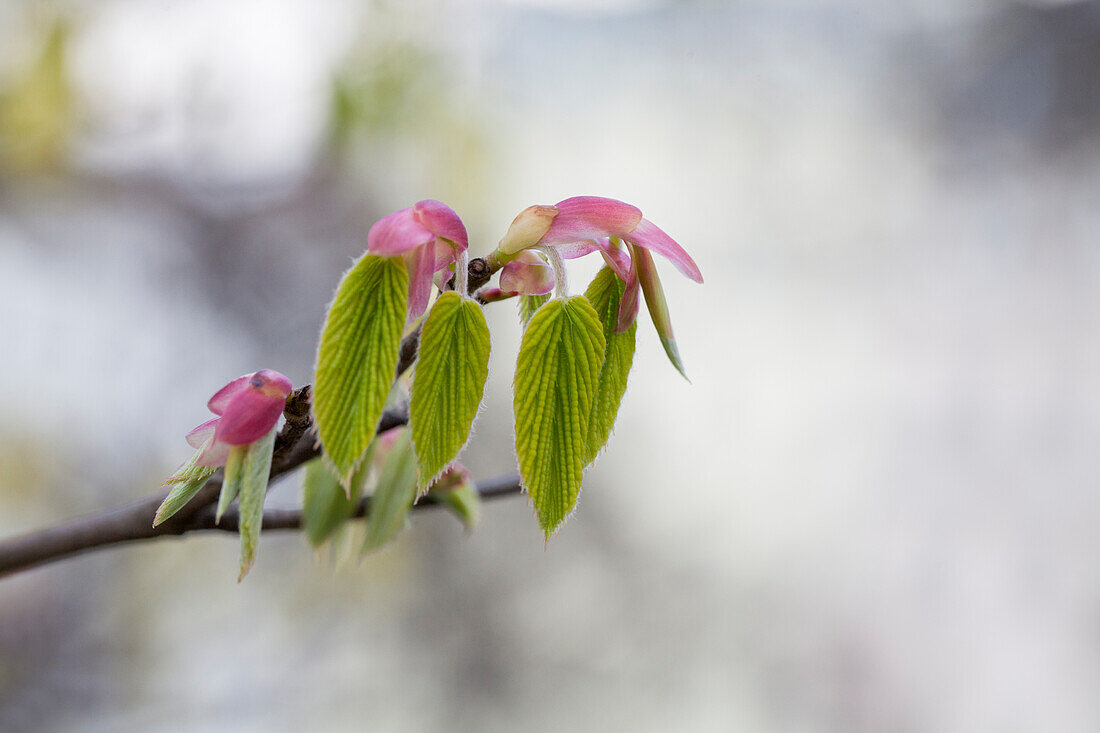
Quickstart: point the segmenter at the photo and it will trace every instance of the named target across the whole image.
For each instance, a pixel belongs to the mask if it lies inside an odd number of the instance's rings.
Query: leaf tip
[[[669,360],[685,380],[691,383],[690,379],[687,375],[674,338],[661,336],[660,339],[665,352]]]

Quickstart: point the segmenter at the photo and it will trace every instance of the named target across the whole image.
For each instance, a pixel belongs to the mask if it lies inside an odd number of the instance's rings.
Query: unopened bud
[[[559,210],[553,206],[533,205],[524,210],[515,218],[498,246],[499,251],[505,254],[512,254],[538,244],[548,231]]]

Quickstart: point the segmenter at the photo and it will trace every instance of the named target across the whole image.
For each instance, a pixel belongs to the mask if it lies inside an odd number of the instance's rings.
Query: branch
[[[194,518],[185,532],[214,530],[234,533],[238,532],[239,513],[235,505],[224,513],[220,523],[214,523],[214,507],[208,507]],[[519,494],[522,490],[517,474],[507,474],[495,478],[477,482],[477,492],[482,500],[489,500]],[[280,530],[302,530],[303,514],[301,509],[273,509],[264,510],[262,527],[263,531]],[[364,518],[369,515],[371,504],[371,497],[367,496],[360,501],[350,518]],[[430,494],[420,498],[412,508],[418,510],[433,508],[442,504]]]
[[[201,531],[238,532],[239,510],[232,506],[217,524],[214,520],[216,503],[222,483],[220,476],[215,476],[178,512],[157,527],[152,527],[153,519],[166,494],[158,494],[118,508],[82,517],[57,526],[0,541],[0,578],[44,564],[109,546],[157,539]],[[275,440],[270,477],[271,483],[322,453],[314,434],[310,408],[311,386],[306,385],[292,392],[284,409],[285,425]],[[301,509],[267,509],[263,517],[262,530],[298,530],[303,526]],[[483,499],[491,499],[521,493],[518,475],[509,475],[477,483],[478,492]],[[416,359],[420,332],[417,328],[402,340],[395,378],[407,370]],[[471,291],[484,284],[495,270],[487,260],[476,258],[469,262],[469,286]],[[378,433],[408,423],[407,410],[403,409],[384,411],[377,428]],[[370,500],[367,496],[357,507],[353,517],[364,517],[370,512]],[[413,506],[414,511],[435,506],[439,503],[426,495]]]
[[[126,543],[139,542],[178,536],[194,532],[215,531],[234,533],[238,531],[239,513],[234,505],[223,516],[220,523],[214,523],[214,505],[207,504],[188,516],[184,521],[175,521],[179,514],[156,528],[152,527],[152,519],[163,497],[157,496],[105,512],[86,516],[55,527],[0,541],[0,578],[39,566],[95,550]],[[283,530],[301,530],[303,512],[299,509],[272,509],[264,510],[262,531]],[[522,491],[516,475],[507,475],[477,483],[477,489],[480,497],[487,500],[518,494]],[[352,517],[359,518],[367,516],[370,510],[370,497],[365,497],[358,506]],[[428,509],[440,505],[433,497],[426,496],[413,506],[414,510]]]

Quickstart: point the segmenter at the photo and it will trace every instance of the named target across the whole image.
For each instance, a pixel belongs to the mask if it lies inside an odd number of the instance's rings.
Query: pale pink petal
[[[455,249],[450,243],[445,240],[437,238],[434,247],[434,271],[438,272],[448,267],[455,262],[456,256]],[[446,278],[450,280],[450,274]]]
[[[418,221],[412,208],[407,208],[386,216],[373,225],[368,233],[368,252],[381,256],[396,256],[433,241],[436,236]]]
[[[477,298],[480,302],[487,303],[499,301],[513,297],[519,293],[513,292],[508,292],[498,287],[493,287],[489,288],[483,288],[477,292]]]
[[[624,279],[625,289],[620,304],[617,321],[616,332],[621,333],[625,331],[636,321],[640,306],[640,300],[639,296],[640,286],[636,267],[631,259]]]
[[[446,285],[454,275],[454,270],[452,269],[443,268],[443,269],[436,271],[433,276],[433,285],[441,291],[445,289]]]
[[[215,432],[216,425],[221,418],[216,417],[198,426],[189,432],[186,437],[187,443],[193,448],[197,449],[201,448],[206,444],[208,440],[212,439]]]
[[[534,295],[550,293],[554,288],[556,280],[552,267],[540,256],[532,250],[524,250],[512,261],[506,264],[501,273],[499,281],[501,289],[507,292]]]
[[[630,276],[631,260],[625,244],[618,237],[611,240],[601,240],[601,253],[605,262],[618,276],[623,282],[627,282]]]
[[[225,413],[217,424],[214,437],[215,442],[223,442],[232,445],[246,445],[260,439],[275,427],[285,407],[285,397],[266,395],[262,389],[250,388],[237,394],[226,407]]]
[[[563,259],[576,259],[595,252],[603,251],[604,249],[597,240],[584,240],[555,246],[555,249]]]
[[[603,237],[616,236],[625,237],[632,232],[642,218],[641,211],[635,207],[615,199],[587,196],[580,196],[567,199],[557,204],[558,214],[540,243],[550,245],[557,245]]]
[[[224,465],[227,461],[231,447],[228,443],[217,441],[212,441],[202,452],[195,461],[197,465],[212,467],[219,467]]]
[[[407,312],[406,325],[413,322],[425,312],[430,298],[433,282],[434,252],[428,247],[424,247],[404,255],[409,275]]]
[[[207,406],[210,411],[217,415],[223,414],[225,407],[232,398],[242,390],[247,388],[249,380],[252,378],[253,374],[248,374],[234,379],[223,387],[208,401]]]
[[[703,279],[698,267],[692,259],[676,242],[657,226],[645,219],[641,219],[634,231],[626,238],[635,245],[640,246],[657,253],[669,259],[678,270],[687,277],[698,283],[702,283]]]
[[[468,247],[468,239],[467,232],[459,216],[449,207],[437,201],[425,200],[417,203],[413,208],[415,216],[419,224],[436,236],[448,240],[457,246],[459,251],[465,251]]]

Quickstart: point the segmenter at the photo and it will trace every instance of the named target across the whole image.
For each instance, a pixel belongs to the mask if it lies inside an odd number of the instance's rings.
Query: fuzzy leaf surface
[[[313,547],[319,547],[329,540],[335,532],[353,513],[361,495],[362,485],[370,463],[368,456],[353,477],[348,490],[343,487],[320,458],[314,459],[306,464],[303,481],[303,527],[308,540]]]
[[[482,398],[487,375],[490,350],[490,335],[481,307],[475,302],[451,291],[442,294],[436,301],[423,327],[419,354],[414,373],[409,410],[411,431],[419,466],[418,487],[424,489],[453,461],[467,441]]]
[[[216,511],[216,523],[240,493],[243,476],[243,468],[248,446],[231,446],[223,472],[223,480]]]
[[[402,258],[385,258],[367,254],[360,258],[341,281],[323,326],[317,357],[313,397],[314,419],[325,451],[343,485],[347,486],[371,443],[394,378],[406,313],[408,277]]]
[[[239,583],[245,577],[254,563],[263,519],[263,508],[268,485],[276,431],[272,429],[266,436],[248,446],[245,452],[242,464],[239,498],[239,532],[241,544]]]
[[[548,538],[575,507],[588,452],[589,423],[606,342],[597,314],[585,296],[575,296],[567,299],[553,298],[535,314],[524,333],[519,353],[514,383],[514,402],[516,446],[521,478],[536,508],[539,524]]]
[[[216,468],[205,466],[197,465],[197,461],[202,452],[201,448],[165,482],[164,487],[171,489],[158,509],[154,518],[153,527],[157,526],[172,516],[191,500],[194,496],[208,481],[212,475],[216,472]]]
[[[543,294],[539,295],[520,295],[518,299],[518,306],[521,323],[526,326],[534,315],[537,310],[551,298],[550,294]]]
[[[605,349],[596,389],[588,432],[588,452],[586,463],[593,461],[609,438],[624,394],[635,351],[637,323],[632,323],[628,329],[621,333],[616,333],[618,310],[626,286],[611,269],[605,266],[600,270],[587,289],[586,296],[593,306],[600,321],[605,340]]]
[[[370,510],[366,524],[366,535],[363,549],[364,553],[378,549],[389,543],[404,527],[408,514],[417,494],[417,462],[408,430],[401,430],[389,451],[378,475],[377,486],[371,498]]]

